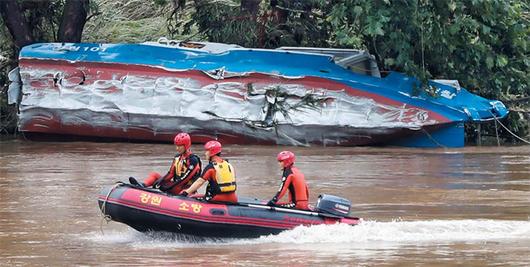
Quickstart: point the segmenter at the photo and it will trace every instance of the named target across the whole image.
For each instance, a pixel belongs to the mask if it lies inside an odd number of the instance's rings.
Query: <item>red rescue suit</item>
[[[200,176],[201,170],[201,162],[198,156],[188,151],[183,154],[175,157],[168,172],[157,186],[163,191],[174,194],[179,194],[183,190],[188,188]],[[162,177],[158,172],[152,172],[144,182],[144,186],[152,186],[158,179]]]
[[[294,166],[289,167],[285,168],[283,173],[282,182],[278,191],[271,201],[272,203],[288,207],[293,207],[297,209],[310,210],[308,206],[308,201],[309,193],[307,185],[305,181],[304,175]],[[289,192],[289,203],[279,203],[278,201],[285,195],[288,190]]]

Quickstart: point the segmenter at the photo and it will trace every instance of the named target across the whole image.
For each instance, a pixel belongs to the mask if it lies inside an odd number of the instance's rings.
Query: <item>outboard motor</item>
[[[347,199],[331,195],[323,194],[318,197],[315,210],[318,212],[326,213],[337,216],[343,217],[348,215],[350,211],[351,206],[351,202]]]

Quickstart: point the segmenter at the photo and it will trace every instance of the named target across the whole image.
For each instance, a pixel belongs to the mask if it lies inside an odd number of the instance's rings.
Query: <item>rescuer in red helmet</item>
[[[163,176],[156,172],[153,172],[144,180],[143,185],[149,187],[158,188],[163,191],[177,195],[183,190],[189,187],[196,179],[200,177],[201,169],[201,162],[199,157],[191,152],[191,139],[188,133],[179,133],[174,138],[174,145],[175,143],[177,153],[167,174]]]
[[[309,192],[304,176],[297,168],[293,166],[295,161],[295,156],[293,152],[287,151],[282,151],[276,156],[280,167],[283,172],[281,185],[277,193],[266,205],[273,206],[277,205],[279,206],[304,210],[309,210],[308,203]],[[278,202],[286,193],[289,190],[289,202]]]
[[[216,141],[209,141],[204,145],[206,158],[209,160],[209,164],[205,167],[201,176],[187,189],[182,192],[181,195],[186,196],[189,194],[195,193],[205,182],[209,182],[206,190],[205,199],[209,201],[227,202],[232,203],[237,203],[238,199],[235,192],[237,187],[235,177],[235,171],[231,164],[222,158],[221,157],[222,146],[220,142]]]

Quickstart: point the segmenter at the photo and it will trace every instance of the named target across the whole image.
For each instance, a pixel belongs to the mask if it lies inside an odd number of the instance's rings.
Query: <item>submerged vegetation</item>
[[[85,22],[82,28],[82,42],[104,42],[111,43],[152,41],[164,36],[168,38],[233,43],[248,47],[276,48],[282,46],[310,46],[366,49],[374,55],[382,72],[399,71],[418,77],[423,81],[430,79],[456,79],[473,93],[489,98],[502,100],[510,109],[511,113],[504,122],[512,131],[521,136],[529,135],[528,122],[530,118],[530,38],[530,4],[526,1],[474,0],[424,1],[392,1],[388,0],[370,1],[352,0],[342,1],[320,0],[239,0],[165,0],[143,1],[84,0]],[[32,42],[61,41],[61,31],[65,11],[72,0],[50,1],[19,0],[10,2],[18,3],[23,16],[30,24]],[[6,98],[7,82],[6,73],[16,65],[16,57],[19,45],[6,26],[6,15],[2,10],[0,22],[0,83],[2,90],[0,97],[0,109],[1,131],[14,132],[13,107],[7,107]],[[509,133],[491,123],[481,127],[482,134],[495,136],[497,131],[507,141],[515,141]],[[474,126],[466,127],[468,139],[472,140],[477,133]],[[0,9],[7,9],[4,1]]]

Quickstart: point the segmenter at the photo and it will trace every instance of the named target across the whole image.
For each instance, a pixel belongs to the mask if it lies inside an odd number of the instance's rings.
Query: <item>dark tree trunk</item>
[[[272,9],[272,15],[274,23],[279,24],[285,24],[287,20],[289,13],[287,10],[279,8],[278,5],[278,1],[276,0],[271,0],[270,3],[270,5]]]
[[[26,45],[30,44],[34,42],[32,34],[28,26],[26,19],[21,11],[19,4],[16,0],[0,0],[0,14],[12,37],[17,47],[21,48]]]
[[[257,16],[259,10],[259,6],[261,2],[261,0],[241,0],[240,8],[242,12],[244,12],[248,13],[253,16]]]
[[[87,15],[89,6],[89,0],[67,0],[64,7],[62,19],[58,32],[58,41],[63,42],[80,42],[81,40],[83,29],[86,22]]]

